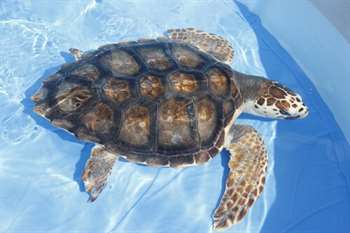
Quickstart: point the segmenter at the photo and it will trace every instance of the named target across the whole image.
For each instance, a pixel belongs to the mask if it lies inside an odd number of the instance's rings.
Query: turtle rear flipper
[[[229,168],[230,170],[227,178],[225,191],[218,208],[216,209],[214,217],[214,224],[213,226],[215,230],[223,230],[240,221],[246,215],[249,208],[251,207],[263,190],[267,166],[267,153],[262,140],[256,131],[256,130],[249,126],[240,125],[236,125],[231,128],[230,134],[233,136],[231,143],[227,148],[230,152]]]
[[[89,160],[87,162],[83,172],[82,178],[86,190],[90,195],[89,201],[93,202],[103,190],[107,182],[108,177],[111,173],[113,167],[118,156],[105,150],[103,146],[97,144],[92,150]]]
[[[226,63],[230,64],[232,61],[234,52],[232,47],[229,41],[228,41],[222,37],[217,35],[192,28],[185,28],[183,29],[171,29],[166,31],[165,35],[171,39],[176,41],[180,41],[191,44],[199,49],[212,55],[219,60]]]

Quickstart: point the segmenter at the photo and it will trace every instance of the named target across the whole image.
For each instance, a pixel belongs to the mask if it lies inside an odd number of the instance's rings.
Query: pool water
[[[242,72],[266,76],[281,82],[302,95],[310,110],[310,115],[306,119],[291,121],[277,121],[242,115],[238,121],[255,127],[262,135],[268,147],[269,157],[269,168],[265,191],[242,222],[230,228],[227,232],[333,232],[336,228],[340,233],[350,229],[350,147],[329,110],[308,78],[293,59],[263,26],[258,17],[248,10],[243,3],[225,0],[190,1],[182,0],[105,0],[48,1],[44,0],[1,0],[0,5],[0,223],[0,232],[165,232],[211,232],[212,214],[223,192],[224,178],[227,171],[227,153],[222,153],[203,166],[183,169],[151,168],[121,161],[117,162],[106,188],[94,203],[87,202],[88,196],[83,187],[80,177],[92,145],[81,142],[62,130],[52,127],[49,123],[32,112],[33,104],[29,98],[40,86],[41,81],[57,70],[61,64],[73,61],[67,50],[73,46],[84,50],[94,49],[105,43],[160,36],[168,28],[193,27],[224,36],[232,43],[236,53],[231,67]]]

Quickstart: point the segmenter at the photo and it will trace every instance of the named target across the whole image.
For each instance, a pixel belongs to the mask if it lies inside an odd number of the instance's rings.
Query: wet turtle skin
[[[60,70],[45,81],[41,90],[33,99],[36,104],[35,111],[49,119],[55,126],[63,128],[72,133],[79,139],[89,141],[103,145],[109,150],[119,154],[130,161],[158,166],[169,166],[173,167],[204,163],[218,153],[224,142],[225,132],[225,127],[231,123],[235,111],[242,103],[242,97],[233,78],[235,74],[230,67],[218,61],[213,57],[188,44],[164,40],[142,40],[144,41],[113,44],[103,46],[87,55],[82,59],[71,64],[64,65]]]

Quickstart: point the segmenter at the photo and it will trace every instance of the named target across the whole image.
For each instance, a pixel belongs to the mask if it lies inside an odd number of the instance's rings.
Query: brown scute
[[[176,72],[169,77],[169,80],[173,89],[178,92],[183,93],[189,93],[193,92],[197,90],[199,86],[198,82],[195,77],[194,75],[178,72]]]
[[[212,147],[212,148],[208,150],[208,152],[211,158],[215,157],[219,152],[219,149],[216,147]]]
[[[91,134],[86,128],[80,128],[80,130],[79,128],[75,134],[79,139],[92,142],[100,142],[100,140],[96,137]]]
[[[126,52],[121,50],[115,50],[104,55],[100,58],[100,62],[102,66],[109,70],[115,75],[136,75],[138,72],[140,68],[138,64],[132,56]]]
[[[229,80],[227,76],[222,72],[215,68],[210,70],[207,73],[207,75],[209,79],[209,87],[212,93],[215,95],[219,96],[226,95],[229,90]]]
[[[170,166],[175,168],[184,166],[194,164],[194,161],[193,156],[177,156],[175,157],[171,157],[169,158]]]
[[[80,87],[79,84],[65,81],[64,81],[58,85],[58,87],[56,95],[56,99],[62,99],[64,98],[71,92],[75,89],[78,89]]]
[[[151,124],[150,114],[148,108],[138,105],[134,105],[129,107],[124,114],[123,118],[122,125],[119,135],[119,139],[129,144],[139,146],[146,145],[150,140],[150,122]]]
[[[158,141],[160,146],[165,146],[179,148],[186,148],[194,144],[194,140],[191,131],[191,126],[190,124],[191,120],[188,113],[188,109],[190,105],[189,101],[183,100],[177,100],[172,98],[161,103],[159,111],[159,126]]]
[[[173,52],[174,56],[178,63],[179,63],[184,66],[192,68],[195,68],[199,66],[203,63],[203,61],[199,56],[199,55],[192,51],[184,47],[180,46],[174,46],[173,48]]]
[[[72,112],[78,109],[92,97],[94,95],[86,88],[88,87],[75,86],[78,84],[72,84],[67,82],[63,82],[59,87],[59,89],[57,93],[56,98],[58,108],[64,112]]]
[[[269,90],[269,93],[274,97],[281,99],[285,97],[286,95],[286,94],[283,90],[278,87],[274,86],[271,86]]]
[[[119,102],[119,103],[124,101],[128,99],[132,96],[128,81],[124,80],[119,80],[111,78],[106,83],[103,88],[104,93],[107,97],[109,99],[113,101]]]
[[[230,99],[226,100],[223,104],[223,111],[225,116],[226,116],[234,112],[235,108],[234,109],[234,104],[233,100]]]
[[[74,126],[73,123],[65,119],[54,119],[53,121],[52,119],[52,124],[57,127],[67,129],[69,130],[70,129]]]
[[[155,166],[153,167],[162,166],[167,166],[169,163],[169,158],[161,156],[157,156],[159,157],[150,157],[145,160],[145,161],[148,166]]]
[[[98,79],[99,75],[100,74],[98,70],[94,65],[90,64],[85,64],[83,65],[78,67],[77,69],[73,70],[71,74],[74,75],[79,76],[91,81],[94,81]]]
[[[159,78],[155,76],[151,75],[147,75],[147,76],[141,78],[140,81],[140,92],[142,96],[148,97],[152,99],[154,99],[163,95],[164,91],[164,87],[161,82]]]
[[[238,89],[236,83],[232,82],[234,84],[231,85],[231,89],[232,95],[233,97],[237,96],[238,92]]]
[[[106,134],[110,132],[110,131],[113,126],[113,113],[111,109],[106,105],[102,103],[98,103],[90,112],[83,116],[82,121],[86,128],[94,132]]]
[[[37,103],[41,102],[41,101],[45,100],[45,97],[46,99],[48,93],[48,89],[44,87],[41,87],[36,94],[31,97],[32,101],[33,101]]]
[[[272,98],[268,98],[267,101],[267,106],[269,106],[273,105],[276,101],[276,99],[271,97]]]
[[[196,110],[197,112],[197,118],[198,132],[202,143],[206,143],[212,136],[217,126],[217,114],[216,110],[215,105],[210,99],[203,99],[199,101],[198,101]]]
[[[208,152],[206,151],[202,151],[198,152],[194,157],[194,160],[196,164],[202,164],[206,162],[211,158]]]
[[[165,70],[171,67],[171,64],[168,58],[162,49],[158,48],[142,48],[138,50],[140,51],[139,52],[148,66],[153,69],[164,70]]]
[[[258,105],[263,105],[265,103],[265,99],[263,98],[259,98],[257,102]]]
[[[170,166],[169,158],[183,156],[173,160],[173,166],[179,166],[191,163],[203,164],[218,153],[221,147],[217,144],[226,124],[230,123],[236,108],[240,106],[240,92],[226,66],[210,55],[206,55],[203,51],[185,43],[168,40],[161,41],[157,39],[152,41],[123,43],[113,44],[101,47],[87,56],[83,56],[80,60],[60,69],[57,73],[52,75],[43,83],[43,87],[33,98],[35,106],[34,110],[51,121],[53,125],[66,129],[80,139],[103,145],[108,151],[119,154],[128,160],[153,166]],[[213,75],[210,80],[207,72]]]

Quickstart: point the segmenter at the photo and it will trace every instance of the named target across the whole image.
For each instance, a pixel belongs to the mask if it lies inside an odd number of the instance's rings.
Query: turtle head
[[[308,114],[308,107],[304,103],[300,95],[275,81],[268,80],[261,77],[244,75],[246,77],[242,77],[238,81],[244,101],[243,111],[252,114],[270,118],[285,119],[300,119],[306,117]]]
[[[263,88],[262,94],[257,96],[256,97],[253,102],[253,106],[249,106],[252,108],[251,111],[258,115],[272,118],[293,119],[298,119],[306,117],[308,114],[308,107],[304,103],[300,95],[296,93],[288,88],[283,86],[276,82],[270,82],[267,86]]]

